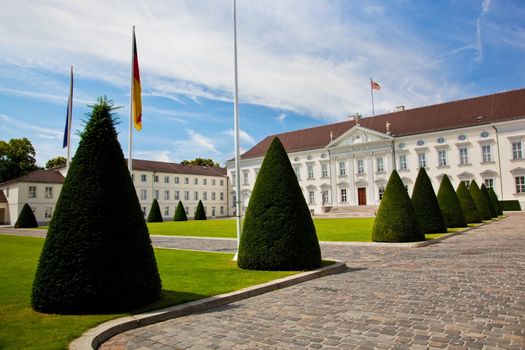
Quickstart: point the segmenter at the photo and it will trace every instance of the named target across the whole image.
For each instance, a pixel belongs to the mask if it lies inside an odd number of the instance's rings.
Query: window
[[[198,178],[194,178],[194,185],[198,185]]]
[[[346,203],[347,201],[347,191],[346,189],[342,189],[340,190],[341,198],[341,202]]]
[[[446,150],[439,150],[438,153],[438,166],[441,167],[447,166],[447,154]]]
[[[513,159],[522,159],[523,157],[522,145],[521,141],[517,142],[513,142],[512,145],[513,155]]]
[[[220,180],[220,186],[223,186],[223,182],[224,184],[223,180]]]
[[[326,190],[322,192],[322,200],[323,204],[328,203],[328,190]]]
[[[216,184],[216,180],[214,179],[212,179],[212,185],[215,186]]]
[[[194,200],[198,200],[199,199],[199,195],[198,191],[194,191]]]
[[[141,177],[141,182],[146,182],[147,180],[147,175],[146,174],[142,174]]]
[[[170,180],[169,176],[164,176],[164,183],[169,183],[169,178]],[[176,179],[178,179],[177,177]],[[177,184],[177,181],[176,182]]]
[[[216,200],[216,193],[214,192],[212,192],[211,196],[211,200],[214,201]]]
[[[406,155],[400,155],[399,158],[399,170],[407,170],[407,160]]]
[[[153,176],[153,182],[158,183],[159,181],[159,176],[155,174]]]
[[[49,219],[52,217],[52,207],[46,207],[45,210],[44,214],[44,218]]]
[[[143,216],[146,216],[146,207],[142,207]]]
[[[202,195],[204,197],[202,197],[204,201],[207,201],[207,193],[205,190]]]
[[[36,186],[29,186],[28,194],[28,198],[35,198],[37,197]]]
[[[237,199],[236,194],[233,194],[232,207],[236,207],[236,205]]]
[[[175,198],[175,200],[179,200],[180,196],[179,190],[175,190],[174,200]]]
[[[359,174],[363,174],[365,173],[364,168],[364,160],[362,159],[358,159],[357,162],[357,173]]]
[[[468,149],[465,147],[463,147],[459,149],[460,165],[464,165],[469,164]]]
[[[171,215],[169,213],[169,208],[170,207],[166,206],[164,211],[164,215],[167,216]]]
[[[179,177],[175,177],[175,184],[179,184]]]
[[[184,194],[184,200],[189,200],[189,191],[185,191]]]
[[[384,186],[379,186],[378,188],[378,192],[379,200],[382,200],[385,190]]]
[[[185,209],[186,214],[188,215],[189,213],[189,206],[186,206]]]
[[[384,172],[384,162],[383,158],[376,158],[376,171],[379,172]]]
[[[409,189],[409,186],[406,184],[404,184],[405,189],[408,193]]]
[[[185,184],[189,184],[189,178],[187,177],[185,177]]]
[[[494,179],[492,178],[486,178],[488,179],[484,179],[484,183],[487,189],[494,188]]]
[[[159,190],[154,190],[153,194],[154,192],[154,198],[158,200],[159,198]]]
[[[249,185],[248,177],[249,175],[248,171],[243,171],[243,185]]]
[[[166,200],[170,200],[170,192],[169,190],[165,190],[164,193],[164,199]]]
[[[525,193],[525,176],[517,176],[516,178],[515,176],[516,189],[516,193]]]
[[[53,198],[53,188],[51,187],[45,187],[45,198]]]
[[[307,167],[308,175],[308,179],[313,179],[314,177],[314,169],[313,165],[308,165]]]
[[[223,215],[224,213],[224,208],[222,205],[220,208],[220,214]]]
[[[232,183],[235,184],[236,184],[236,174],[233,170],[231,173],[232,179]]]
[[[203,179],[203,185],[207,185],[207,179]]]
[[[212,207],[212,217],[215,217],[216,213],[216,207]]]
[[[294,169],[297,179],[300,180],[300,167],[298,166],[294,166]]]
[[[142,200],[146,200],[147,198],[147,190],[142,189],[141,192],[141,198]]]
[[[324,178],[328,177],[328,168],[327,164],[322,164],[322,177]]]
[[[315,204],[315,192],[313,191],[309,191],[309,204],[311,205]]]
[[[418,153],[418,160],[419,168],[426,168],[427,163],[426,160],[426,153]]]
[[[464,183],[467,188],[467,190],[470,186],[470,180],[463,180],[462,182]]]
[[[345,176],[346,174],[345,162],[339,162],[339,175],[341,176]]]
[[[220,194],[220,200],[223,201],[224,199],[224,194],[222,191]]]
[[[485,162],[490,162],[492,161],[492,157],[491,146],[489,145],[483,145],[482,148],[482,161]]]

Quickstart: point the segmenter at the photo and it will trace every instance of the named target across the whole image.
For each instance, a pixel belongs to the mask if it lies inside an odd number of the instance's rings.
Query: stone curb
[[[297,274],[254,286],[249,287],[236,291],[205,298],[187,303],[170,307],[163,309],[146,313],[128,316],[108,321],[85,332],[78,338],[69,344],[69,350],[88,350],[96,349],[103,343],[112,337],[120,333],[133,329],[165,321],[171,319],[204,311],[213,308],[259,295],[325,276],[342,272],[348,269],[346,263],[341,261],[335,261],[335,263],[318,269]]]

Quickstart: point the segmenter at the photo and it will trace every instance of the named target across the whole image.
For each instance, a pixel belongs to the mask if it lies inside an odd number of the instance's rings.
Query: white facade
[[[395,137],[356,125],[324,147],[304,151],[288,153],[298,179],[304,196],[312,213],[319,214],[326,212],[328,208],[364,205],[378,205],[390,174],[394,168],[397,169],[410,195],[420,167],[424,166],[437,193],[442,176],[446,174],[456,189],[460,181],[476,181],[480,187],[483,183],[489,187],[493,187],[500,200],[519,200],[522,208],[525,204],[525,119],[399,137]],[[263,157],[241,160],[241,191],[242,207],[246,209]],[[233,180],[235,174],[233,160],[226,164],[230,184],[229,215],[233,215],[235,210],[234,204],[235,188]]]

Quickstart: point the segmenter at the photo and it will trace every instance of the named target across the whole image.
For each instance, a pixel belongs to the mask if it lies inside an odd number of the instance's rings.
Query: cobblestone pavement
[[[350,270],[342,274],[329,276],[193,315],[175,319],[124,333],[111,339],[102,346],[103,350],[130,349],[370,349],[525,349],[525,217],[525,213],[519,213],[502,220],[424,248],[399,248],[335,246],[323,246],[323,255],[347,260]]]

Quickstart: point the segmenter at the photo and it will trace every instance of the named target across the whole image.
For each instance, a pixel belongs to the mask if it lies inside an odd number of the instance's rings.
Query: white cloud
[[[287,115],[284,113],[280,113],[275,119],[281,123],[282,124],[284,124],[284,120],[286,119]]]
[[[167,150],[156,150],[154,151],[135,151],[133,155],[133,159],[146,159],[156,161],[168,162],[172,162],[171,155],[171,151]]]
[[[4,123],[8,124],[20,129],[25,130],[30,130],[34,131],[36,136],[46,139],[51,140],[63,140],[63,131],[59,131],[51,129],[38,126],[37,125],[14,119],[4,114],[0,114],[0,120]]]
[[[239,137],[240,141],[246,143],[250,145],[254,145],[256,142],[256,140],[249,134],[245,131],[241,129],[239,131]],[[234,137],[234,130],[232,129],[228,129],[230,130],[223,132],[232,138]]]
[[[182,141],[178,140],[173,142],[174,146],[181,148],[185,151],[191,150],[193,154],[198,154],[202,152],[218,154],[220,153],[217,149],[212,139],[201,134],[191,129],[186,129],[186,134],[190,137],[186,140]]]

